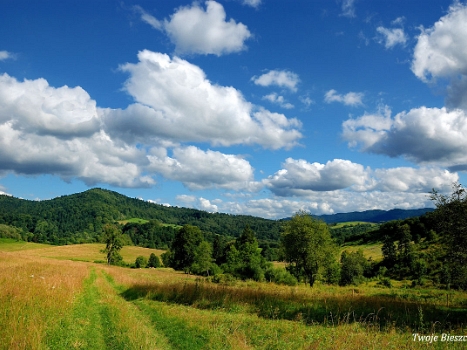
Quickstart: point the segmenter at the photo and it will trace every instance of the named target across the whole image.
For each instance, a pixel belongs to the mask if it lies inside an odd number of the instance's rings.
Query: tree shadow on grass
[[[365,327],[377,330],[386,330],[394,327],[403,330],[439,332],[463,329],[467,326],[467,309],[442,307],[442,306],[380,296],[369,296],[357,295],[352,297],[340,296],[305,298],[291,295],[281,295],[263,290],[251,289],[242,289],[204,283],[176,283],[172,284],[135,284],[120,295],[130,302],[141,298],[157,301],[189,306],[200,309],[218,310],[230,312],[244,312],[257,315],[266,319],[282,319],[302,322],[306,324],[323,324],[333,326],[352,323],[358,323]]]

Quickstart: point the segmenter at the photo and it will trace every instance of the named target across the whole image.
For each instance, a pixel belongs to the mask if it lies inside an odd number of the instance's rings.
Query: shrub
[[[385,277],[380,277],[380,279],[378,283],[377,284],[388,288],[392,288],[392,283],[390,279],[391,278]]]
[[[358,250],[357,252],[349,253],[346,251],[343,252],[341,256],[341,268],[340,285],[346,285],[353,284],[357,285],[361,283],[363,279],[363,275],[368,265],[368,262],[363,255],[363,250]]]
[[[286,270],[282,268],[275,268],[271,267],[266,270],[265,275],[265,279],[270,282],[292,286],[296,286],[298,282],[297,279]]]
[[[211,277],[210,276],[210,281],[214,283],[231,283],[236,281],[236,278],[232,275],[228,273],[224,273],[226,274],[217,274]]]
[[[135,261],[135,268],[139,268],[146,267],[147,263],[148,263],[146,258],[142,256],[138,256]]]
[[[161,262],[158,256],[153,253],[151,253],[151,254],[148,261],[147,266],[148,267],[156,268],[161,267]]]

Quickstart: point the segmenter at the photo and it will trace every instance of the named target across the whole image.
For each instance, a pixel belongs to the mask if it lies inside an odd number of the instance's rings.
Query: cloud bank
[[[252,167],[243,157],[209,150],[204,151],[194,146],[181,146],[181,143],[199,142],[223,146],[256,144],[266,148],[276,149],[293,147],[301,137],[299,121],[254,105],[247,101],[236,88],[212,84],[200,68],[182,59],[145,50],[138,54],[139,62],[123,64],[120,70],[130,75],[123,87],[136,101],[125,109],[100,108],[82,87],[51,87],[44,78],[20,81],[6,74],[0,75],[0,174],[11,172],[24,175],[53,174],[67,181],[77,178],[89,185],[103,183],[123,187],[147,187],[155,185],[157,176],[162,176],[169,180],[182,182],[189,189],[218,188],[236,190],[257,190]]]

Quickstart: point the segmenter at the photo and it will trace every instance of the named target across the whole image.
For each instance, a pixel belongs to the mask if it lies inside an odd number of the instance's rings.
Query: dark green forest
[[[165,249],[169,246],[177,230],[172,225],[182,226],[187,224],[199,227],[211,241],[218,235],[234,238],[238,237],[247,225],[255,232],[262,248],[276,248],[280,237],[280,228],[286,220],[271,220],[245,215],[233,215],[221,213],[210,213],[195,209],[166,206],[128,197],[112,191],[96,188],[84,192],[42,201],[30,201],[0,194],[0,225],[7,225],[14,228],[0,227],[0,234],[29,241],[59,245],[95,242],[102,241],[102,233],[104,225],[134,218],[140,218],[151,222],[145,224],[129,223],[122,230],[130,236],[134,244],[146,247]],[[373,222],[371,218],[382,219],[384,211],[371,211],[353,214],[338,214],[319,217],[327,222],[336,222],[337,218],[349,220],[357,220],[363,215]],[[369,231],[369,226],[360,226],[335,229],[331,232],[341,245],[352,236]],[[397,218],[417,215],[418,211],[399,211]]]
[[[0,196],[0,223],[18,228],[21,239],[30,241],[60,245],[101,241],[102,228],[107,224],[131,218],[142,218],[154,223],[147,225],[133,225],[132,231],[128,228],[127,233],[133,233],[134,244],[139,245],[164,248],[172,240],[175,232],[173,228],[155,224],[158,223],[180,225],[190,224],[198,227],[207,234],[217,234],[230,237],[238,237],[247,224],[256,232],[258,239],[265,241],[278,242],[280,222],[246,215],[233,215],[218,213],[211,213],[194,209],[164,206],[125,196],[115,192],[102,189],[92,189],[84,192],[42,201],[31,201],[3,195]],[[147,237],[135,238],[134,231],[140,232]]]

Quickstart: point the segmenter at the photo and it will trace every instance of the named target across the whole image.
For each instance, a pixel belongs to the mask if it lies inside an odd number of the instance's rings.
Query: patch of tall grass
[[[190,306],[201,309],[247,312],[266,319],[297,320],[309,325],[318,324],[335,326],[345,324],[357,323],[376,330],[387,330],[393,327],[402,330],[410,329],[414,331],[429,330],[433,332],[465,329],[467,325],[467,309],[463,308],[447,307],[435,304],[414,296],[413,300],[396,294],[385,294],[367,295],[358,289],[346,288],[339,287],[339,291],[327,290],[324,285],[317,291],[308,291],[300,287],[290,288],[275,286],[271,284],[233,285],[222,285],[204,282],[200,280],[193,282],[188,281],[168,283],[135,283],[122,294],[128,300],[134,300],[140,298]],[[420,319],[420,309],[424,314]]]
[[[0,252],[0,349],[42,349],[47,328],[59,324],[61,317],[70,311],[77,295],[81,292],[84,279],[88,274],[88,266],[83,264],[77,265],[71,262],[55,261],[13,253]]]
[[[377,331],[358,323],[343,323],[334,327],[320,324],[306,325],[300,322],[285,320],[275,320],[265,319],[256,315],[241,312],[229,313],[217,310],[201,310],[188,306],[154,301],[147,299],[139,299],[134,301],[141,311],[150,316],[154,326],[164,332],[169,340],[169,344],[178,349],[312,349],[344,349],[348,350],[357,349],[414,349],[427,348],[426,344],[417,343],[413,341],[410,334],[398,332],[393,328],[386,331]],[[450,344],[449,349],[463,349],[462,344]]]

